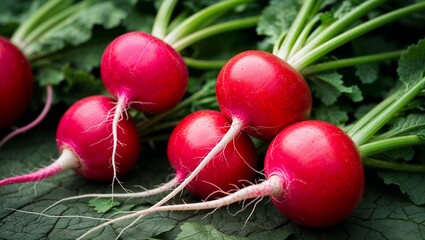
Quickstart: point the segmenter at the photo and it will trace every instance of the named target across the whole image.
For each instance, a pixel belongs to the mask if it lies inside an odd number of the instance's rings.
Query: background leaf
[[[379,176],[384,179],[385,184],[394,184],[398,186],[403,193],[407,194],[410,199],[417,205],[425,205],[425,175],[422,173],[410,173],[390,171],[380,171]]]
[[[402,54],[399,61],[399,65],[397,70],[400,79],[405,85],[410,86],[414,85],[414,83],[424,77],[425,69],[425,38],[416,44],[409,47],[406,52]]]

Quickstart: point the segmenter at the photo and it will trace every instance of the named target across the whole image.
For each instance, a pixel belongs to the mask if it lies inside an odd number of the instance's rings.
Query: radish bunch
[[[379,1],[368,1],[356,7],[344,18],[339,19],[325,28],[321,28],[320,23],[317,32],[312,31],[319,18],[320,2],[308,0],[303,3],[298,15],[287,32],[283,32],[274,47],[273,54],[257,50],[242,52],[231,59],[222,68],[217,79],[216,93],[221,112],[231,121],[231,126],[225,135],[178,187],[150,208],[145,210],[109,221],[91,230],[84,235],[109,224],[133,217],[137,217],[136,221],[145,215],[156,211],[194,210],[215,208],[246,199],[264,196],[271,196],[278,209],[294,221],[304,225],[318,227],[333,225],[350,215],[361,199],[364,187],[364,174],[361,159],[362,154],[358,149],[359,142],[353,140],[339,128],[328,123],[317,121],[306,121],[311,111],[312,99],[309,87],[301,74],[308,67],[333,50],[359,36],[378,27],[424,8],[423,4],[419,4],[382,15],[376,19],[348,28],[358,20],[379,5]],[[220,199],[200,203],[170,206],[161,206],[176,195],[193,180],[216,155],[221,154],[223,150],[242,130],[252,136],[264,140],[273,140],[267,152],[265,163],[265,172],[268,179],[257,185],[249,186]],[[341,66],[336,64],[329,69],[335,69]]]
[[[206,110],[195,112],[184,118],[173,131],[169,140],[167,150],[169,161],[175,172],[174,178],[160,187],[137,193],[119,194],[92,194],[73,197],[61,200],[53,205],[66,200],[87,197],[144,197],[173,190],[150,208],[111,220],[90,230],[83,237],[104,226],[134,217],[135,221],[126,227],[123,231],[147,214],[163,211],[173,211],[213,209],[248,199],[257,199],[268,196],[281,213],[298,224],[313,227],[327,227],[342,221],[352,213],[362,199],[365,182],[362,158],[391,149],[391,147],[376,148],[376,144],[381,144],[379,137],[368,142],[392,117],[421,91],[425,82],[423,78],[397,100],[374,111],[370,118],[380,119],[375,121],[360,121],[345,132],[337,126],[322,121],[308,120],[312,109],[312,96],[305,77],[317,71],[312,64],[336,48],[377,27],[423,8],[424,4],[379,16],[374,20],[356,25],[356,21],[379,5],[380,1],[371,0],[361,4],[344,18],[336,20],[324,29],[319,21],[321,1],[305,0],[291,28],[281,34],[273,49],[273,53],[257,50],[248,50],[236,55],[225,64],[218,74],[216,88],[217,101],[221,112]],[[155,114],[170,110],[182,99],[187,85],[188,71],[183,59],[178,51],[192,40],[175,40],[193,30],[190,25],[182,24],[181,32],[153,31],[157,36],[139,32],[131,32],[121,35],[109,44],[102,57],[100,67],[102,80],[106,88],[114,97],[104,115],[110,131],[103,139],[109,139],[109,150],[103,158],[110,160],[107,165],[112,166],[109,177],[115,180],[123,164],[118,162],[127,146],[123,140],[130,130],[123,132],[122,122],[130,119],[124,111],[131,107],[146,113]],[[265,179],[258,184],[245,185],[243,181],[253,182],[257,165],[254,147],[250,137],[271,142],[265,155],[264,170]],[[197,203],[162,206],[185,188],[206,201]],[[61,149],[66,158],[79,155],[67,143],[78,137],[69,132],[70,138]],[[79,170],[87,165],[76,161],[71,167]],[[164,0],[163,6],[173,7],[176,2]],[[424,142],[410,137],[409,144]],[[328,69],[337,69],[339,65],[331,62]],[[164,22],[171,15],[163,14]],[[319,26],[317,31],[313,31],[313,26]],[[89,142],[97,140],[88,138]]]
[[[231,21],[225,25],[218,24],[208,27],[213,27],[202,32],[202,37],[192,37],[199,34],[199,28],[205,23],[211,23],[209,17],[230,10],[241,4],[249,2],[248,0],[233,0],[215,4],[205,9],[184,21],[177,26],[178,32],[167,29],[170,15],[176,3],[174,0],[167,0],[162,3],[152,31],[154,35],[142,32],[128,32],[117,37],[106,47],[100,62],[100,75],[106,89],[112,94],[116,101],[115,106],[108,108],[108,113],[102,123],[112,127],[111,132],[112,141],[108,142],[110,146],[103,146],[111,150],[111,157],[104,159],[104,163],[111,166],[113,185],[118,176],[120,152],[126,140],[121,141],[120,127],[119,123],[130,119],[125,110],[132,107],[142,112],[152,114],[161,113],[171,109],[182,99],[185,93],[188,80],[188,69],[182,57],[176,49],[181,50],[193,43],[209,36],[234,29],[249,27],[256,23],[257,17]],[[56,6],[60,2],[54,2],[50,7]],[[85,146],[72,146],[76,148],[82,148]],[[132,131],[130,138],[135,134],[133,130]],[[71,138],[78,138],[77,135]],[[83,120],[87,116],[82,116]]]
[[[305,226],[314,227],[326,227],[339,223],[350,215],[362,199],[365,183],[362,159],[383,152],[405,146],[424,144],[424,140],[417,136],[405,136],[368,142],[374,135],[413,99],[419,94],[425,85],[425,77],[412,82],[407,89],[401,88],[371,110],[351,127],[348,134],[335,125],[326,122],[315,120],[307,120],[294,123],[285,128],[273,139],[266,152],[264,167],[266,180],[258,184],[248,186],[221,198],[204,202],[163,206],[156,206],[113,219],[94,228],[82,235],[80,239],[105,226],[114,223],[136,217],[136,221],[147,214],[164,211],[182,211],[208,209],[215,209],[237,202],[269,196],[278,210],[292,221]],[[392,144],[397,140],[400,144]]]

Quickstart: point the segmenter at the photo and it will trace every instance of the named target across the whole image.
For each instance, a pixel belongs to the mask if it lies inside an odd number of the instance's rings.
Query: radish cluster
[[[140,32],[129,32],[118,37],[109,44],[105,50],[101,60],[101,76],[106,88],[117,100],[116,104],[111,98],[97,96],[84,99],[74,104],[61,119],[57,132],[57,138],[59,150],[68,157],[61,157],[51,165],[36,172],[20,176],[0,180],[0,185],[38,180],[45,178],[65,169],[71,168],[90,179],[99,180],[115,179],[126,172],[134,165],[139,153],[140,144],[137,129],[130,116],[122,113],[131,105],[148,113],[156,113],[165,111],[173,107],[183,96],[186,88],[188,76],[187,68],[180,54],[163,41],[149,34]],[[7,114],[9,109],[15,110],[10,103],[9,95],[20,96],[12,91],[16,88],[28,90],[22,86],[32,80],[28,64],[22,54],[8,42],[0,38],[0,43],[5,46],[2,62],[9,65],[4,72],[6,80],[13,77],[21,80],[3,87],[8,90],[8,95],[4,94],[0,99],[1,106]],[[16,102],[21,103],[16,112],[20,113],[28,103],[29,92],[25,92]],[[7,125],[12,121],[2,117],[2,125]],[[3,99],[7,99],[7,104],[3,103]]]

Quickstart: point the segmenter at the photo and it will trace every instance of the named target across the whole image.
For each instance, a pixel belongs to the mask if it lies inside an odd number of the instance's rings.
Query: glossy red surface
[[[175,170],[178,176],[183,179],[195,169],[199,163],[225,134],[229,128],[230,124],[224,115],[217,111],[207,110],[203,110],[191,114],[184,118],[176,127],[171,134],[168,145],[168,155],[170,163]],[[242,186],[243,182],[241,180],[253,181],[256,174],[254,170],[257,166],[257,158],[255,148],[252,141],[245,133],[241,133],[232,143],[228,144],[221,154],[216,155],[187,187],[188,190],[199,197],[204,199],[214,192],[220,189],[226,192]],[[213,195],[213,197],[223,196],[222,192]]]
[[[102,57],[100,67],[102,80],[107,90],[113,95],[118,98],[124,98],[136,108],[142,111],[150,113],[156,113],[165,111],[176,105],[182,98],[186,90],[188,78],[188,71],[185,63],[181,55],[170,46],[161,40],[149,34],[141,32],[129,32],[118,37],[107,46]]]
[[[270,53],[257,50],[249,50],[241,53],[235,56],[223,67],[218,76],[216,88],[217,99],[221,110],[229,119],[236,117],[242,120],[248,128],[244,129],[251,135],[261,139],[270,140],[289,124],[306,119],[310,113],[312,105],[312,97],[308,85],[302,76],[293,68],[281,59]]]
[[[267,177],[274,175],[280,176],[285,190],[281,196],[272,198],[274,205],[288,218],[300,224],[315,227],[322,227],[335,224],[347,218],[354,210],[362,198],[364,187],[364,172],[360,156],[356,146],[346,133],[334,125],[324,122],[311,120],[296,123],[283,130],[272,142],[267,152],[265,160],[265,172]]]
[[[67,148],[73,151],[80,159],[82,166],[75,171],[89,179],[101,181],[106,180],[112,180],[113,174],[113,168],[111,167],[112,145],[112,116],[111,112],[115,106],[114,100],[104,96],[92,96],[80,100],[71,106],[66,112],[61,119],[58,127],[56,136],[59,149]],[[118,177],[129,171],[134,165],[139,157],[140,145],[137,129],[134,123],[131,119],[124,117],[118,124],[118,137],[119,143],[117,149],[117,153],[116,162],[118,170]]]
[[[0,128],[4,128],[11,125],[20,117],[21,117],[27,108],[32,98],[33,92],[33,78],[30,66],[26,58],[18,48],[6,38],[0,37],[0,110],[1,114],[0,121]]]

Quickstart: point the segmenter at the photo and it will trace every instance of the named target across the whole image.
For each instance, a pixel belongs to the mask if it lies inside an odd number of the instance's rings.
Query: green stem
[[[380,114],[398,98],[399,95],[398,92],[392,94],[386,98],[363,116],[351,127],[346,131],[349,136],[353,136],[354,135],[366,125],[370,122]]]
[[[193,32],[194,31],[206,22],[217,17],[227,11],[231,9],[240,4],[245,3],[252,1],[253,0],[229,0],[227,1],[219,2],[204,9],[195,14],[188,18],[177,26],[169,33],[165,36],[164,41],[171,45],[183,37]]]
[[[371,120],[358,131],[352,135],[350,135],[353,141],[359,146],[364,143],[368,140],[383,126],[390,120],[392,119],[395,114],[405,107],[405,105],[409,103],[422,89],[425,83],[425,78],[422,78],[421,80],[409,89],[401,96],[374,118],[370,119]]]
[[[168,25],[170,22],[171,16],[176,4],[177,4],[177,0],[164,0],[161,4],[161,5],[155,18],[151,33],[154,36],[158,38],[162,39],[166,36],[168,27]]]
[[[76,4],[71,7],[69,7],[65,10],[48,19],[40,25],[26,37],[25,42],[26,40],[26,44],[22,50],[29,56],[33,53],[34,45],[41,40],[47,37],[53,33],[61,29],[71,21],[76,16],[77,16],[90,5],[90,1],[81,2]]]
[[[142,129],[140,130],[146,129],[150,127],[154,124],[162,119],[171,115],[185,108],[191,104],[196,100],[211,93],[213,90],[213,84],[206,83],[203,88],[182,101],[177,105],[173,108],[163,113],[159,114],[156,115],[149,119],[150,120],[139,122],[137,125],[138,129]]]
[[[367,166],[380,169],[391,170],[397,171],[412,172],[425,172],[425,164],[410,164],[393,162],[385,161],[377,159],[371,158],[365,158],[363,159],[362,160],[364,165]]]
[[[342,59],[311,65],[305,68],[301,71],[302,75],[306,76],[315,74],[320,72],[338,69],[341,68],[353,66],[370,63],[379,62],[392,59],[396,59],[400,57],[400,55],[406,50],[398,50],[400,51],[395,51],[368,55],[357,57]]]
[[[279,50],[277,54],[277,56],[284,60],[287,60],[287,58],[294,44],[305,25],[306,21],[307,21],[318,1],[312,0],[305,0],[293,23],[292,23],[290,28],[282,44],[279,48]]]
[[[289,62],[292,66],[300,71],[333,50],[346,43],[361,35],[379,27],[409,15],[415,12],[421,11],[425,10],[425,2],[422,2],[390,12],[375,18],[357,26],[343,33],[338,36],[331,39],[299,58],[295,56],[291,58]]]
[[[257,24],[259,17],[255,16],[256,17],[250,17],[242,19],[232,20],[227,22],[216,24],[212,26],[197,31],[185,37],[180,40],[170,44],[175,49],[178,51],[182,51],[185,48],[201,40],[209,37],[215,35],[226,32],[255,26]]]
[[[402,136],[385,139],[364,144],[360,146],[359,147],[359,151],[361,155],[362,158],[366,158],[386,151],[397,149],[405,147],[417,145],[421,145],[425,144],[425,139],[422,138],[416,135],[408,135],[406,136]]]
[[[219,69],[228,61],[226,60],[201,60],[192,58],[184,57],[184,61],[186,62],[187,66],[192,68],[204,70],[211,69]]]
[[[45,21],[50,18],[54,15],[59,13],[63,10],[68,8],[72,4],[72,0],[50,0],[41,7],[21,25],[15,32],[11,38],[11,41],[22,48],[26,44],[25,37]]]
[[[300,51],[288,60],[288,62],[296,62],[297,60],[310,52],[314,49],[318,47],[325,42],[334,37],[340,33],[354,22],[369,12],[373,9],[384,3],[387,0],[371,0],[363,3],[341,18],[336,21],[319,33],[312,39],[310,40],[308,44],[303,47]]]
[[[295,53],[299,51],[305,43],[307,38],[311,32],[313,28],[320,19],[320,17],[321,16],[317,15],[311,19],[305,26],[302,31],[297,38],[297,39],[291,49],[288,56],[287,55],[287,59],[292,57]]]

